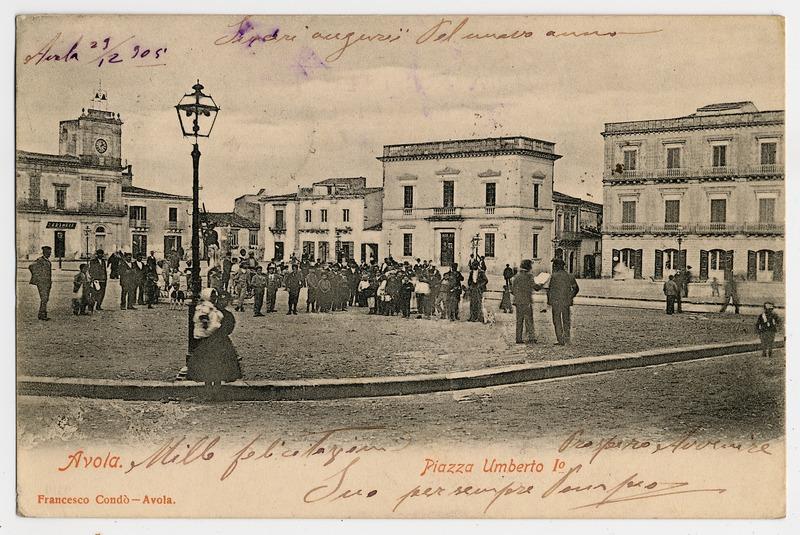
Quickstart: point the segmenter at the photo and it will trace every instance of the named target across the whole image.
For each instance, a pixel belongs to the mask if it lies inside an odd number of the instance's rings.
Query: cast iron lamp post
[[[86,246],[86,259],[90,258],[89,243],[90,236],[91,232],[91,227],[87,224],[84,230],[84,231]]]
[[[193,177],[192,194],[193,198],[192,213],[192,237],[191,244],[192,250],[191,283],[192,298],[188,310],[188,355],[191,355],[195,346],[194,329],[194,313],[202,287],[200,275],[200,224],[199,201],[199,160],[201,154],[199,150],[198,139],[209,137],[220,109],[216,104],[211,96],[203,93],[203,87],[198,80],[192,88],[193,92],[185,94],[179,103],[175,106],[183,136],[195,138],[191,154],[193,163]]]

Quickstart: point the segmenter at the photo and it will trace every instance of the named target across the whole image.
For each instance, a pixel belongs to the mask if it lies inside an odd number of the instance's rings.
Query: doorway
[[[65,231],[54,231],[54,245],[53,250],[55,258],[61,258],[65,257]]]
[[[440,232],[440,266],[447,266],[452,265],[455,261],[455,232]]]

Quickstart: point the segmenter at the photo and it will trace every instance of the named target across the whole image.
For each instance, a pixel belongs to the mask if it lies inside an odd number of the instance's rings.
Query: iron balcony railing
[[[556,230],[555,234],[557,239],[563,240],[574,241],[582,239],[582,234],[579,232],[568,230]]]
[[[495,206],[491,205],[493,206],[485,206],[485,214],[488,215],[494,215],[495,213]]]
[[[604,224],[603,233],[608,234],[624,234],[633,235],[637,234],[692,235],[723,235],[738,234],[761,235],[784,235],[784,224],[780,223],[746,222],[710,222],[708,223],[614,223]]]
[[[404,207],[403,210],[403,216],[406,217],[412,217],[413,215],[414,210],[413,207]]]
[[[88,213],[100,215],[113,215],[120,216],[125,215],[126,211],[125,206],[116,204],[103,202],[83,202],[78,204],[78,210],[83,213]]]
[[[149,228],[150,226],[149,221],[145,219],[130,219],[129,222],[129,227],[132,228]]]
[[[687,168],[669,168],[624,170],[620,173],[607,173],[604,179],[608,181],[625,181],[649,179],[694,178],[732,177],[743,176],[780,176],[784,174],[784,166],[780,164],[760,164],[758,165],[732,166],[718,166]]]
[[[178,231],[183,230],[185,227],[185,223],[178,221],[168,221],[166,224],[166,228],[167,230]]]

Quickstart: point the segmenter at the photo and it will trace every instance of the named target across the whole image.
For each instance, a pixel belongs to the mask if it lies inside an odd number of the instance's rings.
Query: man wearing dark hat
[[[107,281],[107,263],[104,256],[104,251],[98,248],[95,254],[90,260],[89,265],[89,272],[92,282],[94,302],[96,303],[95,310],[102,310],[102,305],[106,291]]]
[[[302,282],[302,276],[297,263],[291,263],[291,271],[285,276],[285,286],[288,292],[288,310],[287,315],[297,315],[297,304],[299,299],[299,295]]]
[[[42,255],[29,265],[29,270],[31,274],[30,284],[35,285],[38,291],[40,299],[40,304],[38,312],[38,320],[49,321],[47,313],[47,305],[52,284],[52,266],[49,260],[52,252],[52,248],[48,246],[42,246]]]
[[[532,268],[532,261],[525,259],[520,264],[520,270],[513,278],[511,282],[511,290],[516,310],[516,343],[536,343],[533,320],[532,297],[533,292],[540,290],[542,287],[534,281],[534,277],[530,272]],[[523,338],[523,334],[527,334],[527,338]]]
[[[571,326],[571,307],[575,296],[579,292],[579,287],[573,275],[565,271],[565,262],[557,258],[553,263],[553,272],[550,279],[547,295],[549,304],[551,305],[553,322],[558,345],[565,345],[570,342]]]

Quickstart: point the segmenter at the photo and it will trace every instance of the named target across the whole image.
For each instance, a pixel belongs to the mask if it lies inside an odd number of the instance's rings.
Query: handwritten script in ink
[[[73,40],[64,40],[61,31],[45,43],[36,51],[24,56],[23,65],[36,65],[58,63],[89,63],[99,67],[124,63],[133,63],[136,67],[166,66],[164,60],[168,50],[166,46],[152,46],[142,43],[133,35],[121,40],[108,36],[99,39],[85,40],[83,35]]]

